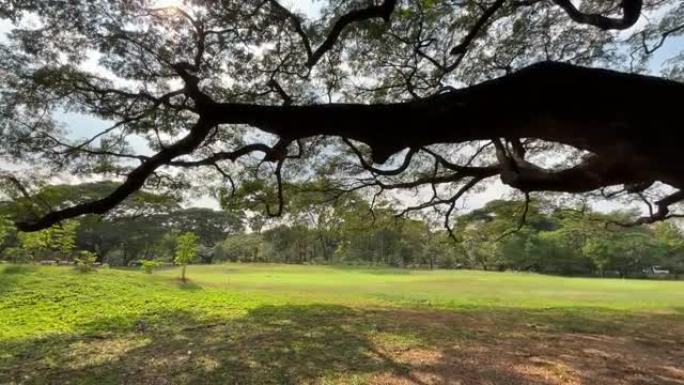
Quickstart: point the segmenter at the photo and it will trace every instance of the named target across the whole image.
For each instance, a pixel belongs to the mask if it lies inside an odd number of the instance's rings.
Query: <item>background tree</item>
[[[676,222],[629,226],[637,214],[633,212],[596,212],[586,205],[572,206],[547,199],[495,200],[478,209],[450,215],[455,220],[452,231],[442,230],[433,216],[408,215],[399,203],[379,198],[369,201],[361,194],[346,192],[318,182],[286,186],[286,191],[299,191],[289,210],[276,219],[269,219],[258,207],[268,201],[254,199],[252,206],[230,201],[226,213],[203,209],[180,209],[173,200],[141,215],[133,215],[137,210],[126,210],[101,216],[89,215],[45,230],[8,237],[2,257],[15,262],[39,258],[67,260],[87,250],[100,261],[115,265],[137,264],[146,261],[174,261],[187,228],[206,232],[205,237],[210,246],[204,245],[197,233],[196,256],[204,263],[223,261],[305,263],[333,263],[393,266],[407,268],[464,268],[494,270],[532,271],[551,274],[643,277],[656,266],[662,266],[677,274],[682,264],[684,238]],[[251,219],[258,218],[267,226],[259,233],[242,227],[244,217]],[[15,202],[5,202],[1,208],[8,210],[16,208]],[[69,190],[64,186],[58,187],[45,186],[45,191]],[[217,222],[204,226],[202,218]],[[77,185],[72,189],[85,191],[86,187]]]
[[[207,251],[199,254],[205,263],[211,263],[213,257],[209,249],[213,248],[218,242],[226,238],[227,234],[231,234],[243,231],[243,220],[241,212],[233,211],[220,211],[204,208],[188,208],[186,209],[174,211],[169,214],[166,226],[182,232],[191,232],[197,235],[200,243]]]
[[[51,229],[47,229],[39,231],[27,233],[19,232],[18,238],[21,248],[30,254],[31,259],[36,260],[40,257],[44,256],[51,246],[53,233]]]
[[[47,257],[54,256],[62,260],[69,260],[76,247],[76,230],[79,226],[79,222],[75,220],[68,220],[60,224],[37,232],[28,233],[20,232],[18,238],[21,248],[29,252],[29,253],[34,260],[40,257]]]
[[[175,257],[175,263],[182,265],[181,279],[184,283],[186,280],[186,270],[187,264],[191,263],[198,256],[199,246],[199,238],[194,233],[186,232],[178,236],[177,241]]]
[[[672,270],[675,274],[676,277],[684,271],[684,235],[679,227],[672,223],[658,223],[654,228],[654,233],[656,238],[661,244],[665,260],[665,265]]]
[[[63,222],[58,226],[53,229],[53,235],[49,246],[57,251],[61,259],[67,259],[76,248],[76,232],[80,224],[78,220],[68,220]]]
[[[13,223],[8,217],[4,216],[0,216],[0,251],[3,250],[6,246],[7,239],[10,235],[14,233],[14,228]]]
[[[248,234],[234,234],[230,235],[223,241],[215,246],[214,251],[214,259],[220,261],[243,262],[265,262],[267,257],[262,250],[264,246],[263,235],[255,233]],[[280,254],[277,259],[280,260]]]

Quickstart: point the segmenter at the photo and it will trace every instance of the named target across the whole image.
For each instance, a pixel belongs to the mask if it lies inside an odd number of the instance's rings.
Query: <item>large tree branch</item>
[[[633,169],[626,164],[618,161],[608,161],[599,157],[591,156],[578,165],[570,168],[556,171],[533,166],[529,163],[516,163],[517,167],[514,171],[503,165],[501,173],[501,178],[504,183],[525,192],[536,191],[549,191],[579,193],[592,191],[605,186],[624,184],[639,183],[644,181],[644,176],[633,172]]]
[[[570,145],[593,153],[600,158],[616,159],[627,168],[632,167],[633,179],[660,180],[673,185],[684,186],[684,169],[680,161],[681,152],[678,143],[673,141],[674,129],[682,124],[678,114],[680,101],[684,99],[684,84],[653,77],[544,61],[514,73],[470,87],[411,102],[369,105],[353,104],[336,104],[297,106],[264,106],[224,103],[217,104],[209,111],[211,118],[222,123],[247,124],[289,140],[320,135],[338,136],[366,143],[372,148],[374,161],[381,164],[393,154],[406,148],[439,143],[455,143],[499,137],[512,138],[533,138]],[[623,153],[631,153],[628,159]]]
[[[684,97],[684,84],[653,77],[547,62],[530,66],[515,73],[474,86],[415,101],[390,104],[336,104],[297,106],[293,105],[270,106],[249,104],[217,103],[199,93],[195,79],[181,67],[177,69],[187,80],[186,92],[197,100],[199,121],[187,136],[142,162],[118,189],[103,199],[51,213],[36,221],[18,224],[21,230],[36,230],[81,214],[106,212],[142,186],[146,179],[159,167],[173,163],[175,158],[190,153],[201,145],[215,124],[246,124],[278,136],[285,146],[295,140],[315,136],[337,136],[365,143],[372,148],[374,161],[382,163],[395,153],[407,148],[416,148],[439,143],[456,143],[505,137],[513,145],[519,138],[531,138],[566,144],[593,153],[583,162],[566,170],[544,170],[520,159],[514,159],[517,166],[513,173],[502,164],[497,167],[504,181],[524,191],[546,190],[576,192],[587,191],[610,185],[649,183],[657,180],[684,189],[684,165],[681,161],[680,137],[677,130],[681,127],[680,104]],[[282,159],[275,147],[267,152],[270,162]],[[525,156],[520,147],[514,145],[519,158]]]
[[[612,18],[597,14],[588,14],[582,12],[574,6],[571,0],[552,0],[564,10],[573,21],[579,23],[592,25],[604,30],[616,29],[620,30],[629,28],[634,25],[640,16],[642,7],[642,0],[622,0],[621,8],[622,8],[622,18]]]

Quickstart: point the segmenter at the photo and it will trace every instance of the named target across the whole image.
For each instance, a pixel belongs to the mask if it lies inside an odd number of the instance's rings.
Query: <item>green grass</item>
[[[684,305],[684,282],[609,279],[565,278],[527,273],[497,273],[465,270],[457,271],[422,271],[395,269],[262,264],[192,265],[190,273],[193,282],[204,287],[243,291],[253,293],[281,294],[291,298],[320,302],[350,304],[371,304],[426,305],[450,308],[479,308],[502,307],[527,308],[593,307],[617,310],[653,310],[672,311]],[[174,269],[160,274],[171,279],[179,274]]]
[[[438,351],[443,360],[456,357],[471,348],[496,354],[509,342],[518,350],[539,350],[531,345],[536,340],[558,339],[568,335],[595,335],[651,341],[658,344],[684,343],[684,282],[563,278],[530,274],[465,271],[417,271],[313,266],[230,264],[188,267],[189,283],[178,282],[178,268],[147,275],[139,271],[108,269],[82,275],[71,268],[18,265],[0,265],[0,384],[28,383],[35,384],[67,383],[84,384],[157,383],[190,384],[217,383],[259,384],[310,383],[322,384],[387,383],[386,378],[402,378],[410,383],[432,383],[415,377],[422,375],[413,358],[406,360],[404,355]],[[531,379],[491,365],[485,379],[507,378],[508,383],[535,383]],[[674,355],[670,350],[647,352],[664,363]],[[432,370],[436,372],[451,366],[435,364]]]

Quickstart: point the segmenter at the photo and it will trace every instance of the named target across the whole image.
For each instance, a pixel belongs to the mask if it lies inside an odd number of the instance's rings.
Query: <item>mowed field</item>
[[[178,282],[179,269],[164,270],[148,275],[138,271],[106,269],[84,275],[68,267],[43,267],[24,265],[0,265],[0,384],[487,384],[684,384],[684,282],[606,279],[559,278],[532,274],[465,271],[420,271],[313,266],[228,264],[188,266],[189,283]]]

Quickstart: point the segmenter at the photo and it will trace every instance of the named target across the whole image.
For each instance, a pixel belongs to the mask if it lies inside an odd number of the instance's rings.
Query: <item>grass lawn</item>
[[[416,271],[313,266],[230,264],[188,267],[189,283],[180,284],[178,268],[147,275],[137,271],[106,269],[83,275],[68,267],[0,265],[0,384],[473,384],[684,384],[684,282],[564,278],[531,274],[464,271]]]

